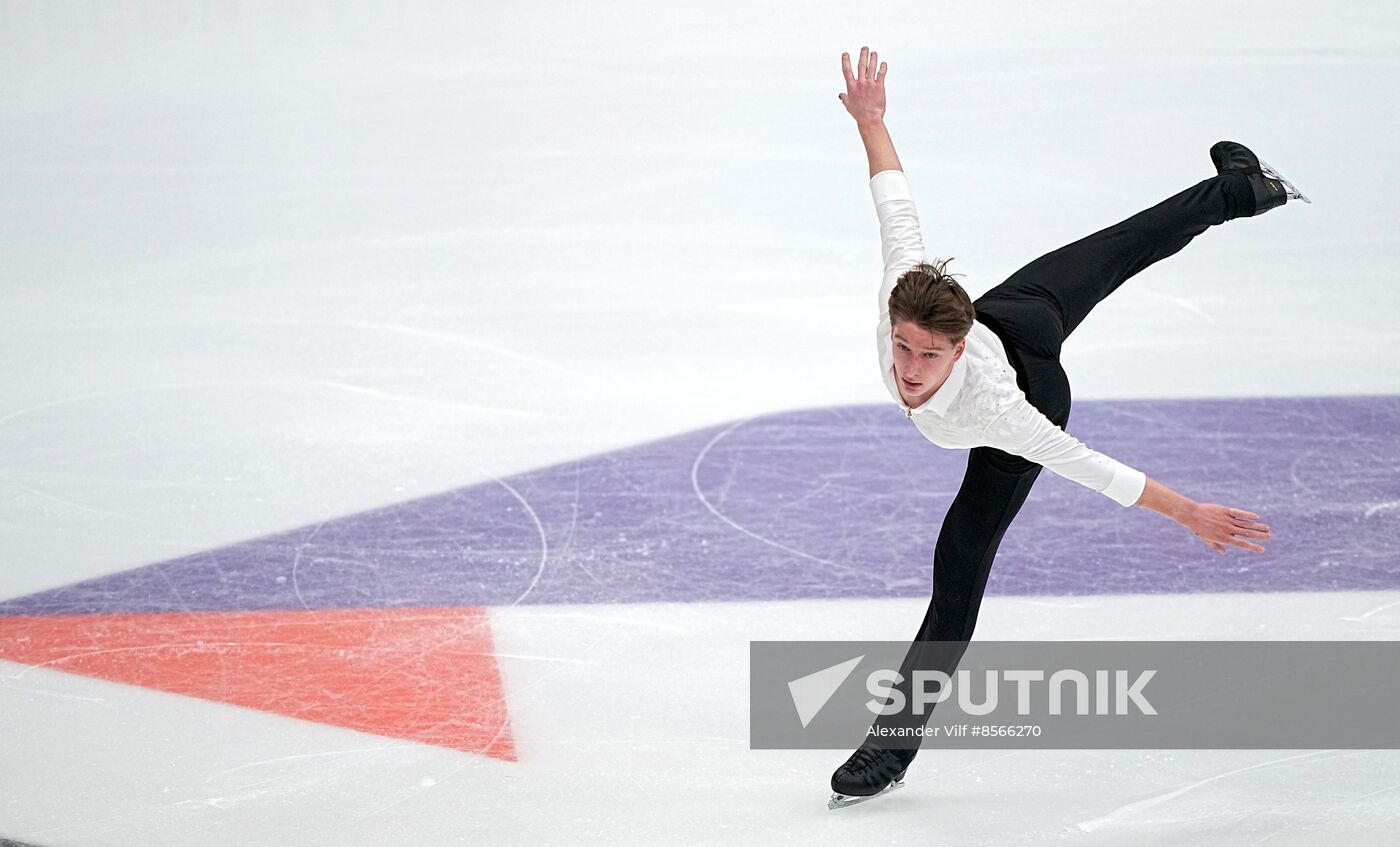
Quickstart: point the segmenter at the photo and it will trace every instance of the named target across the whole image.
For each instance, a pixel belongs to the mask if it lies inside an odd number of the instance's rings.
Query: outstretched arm
[[[1024,457],[1066,478],[1101,492],[1123,506],[1139,506],[1155,511],[1180,523],[1218,553],[1225,553],[1228,545],[1258,553],[1266,552],[1257,542],[1273,540],[1269,528],[1253,512],[1212,503],[1197,503],[1154,480],[1142,473],[1088,447],[1052,422],[1026,400],[1022,399],[992,422],[985,431],[987,445]]]
[[[862,46],[854,74],[849,53],[842,53],[842,67],[848,91],[837,96],[855,120],[866,150],[871,178],[883,170],[903,170],[883,120],[886,106],[884,82],[888,65],[878,62],[878,54]]]
[[[1272,539],[1270,528],[1259,520],[1259,515],[1244,510],[1211,503],[1197,503],[1148,477],[1143,493],[1135,505],[1155,511],[1180,523],[1220,554],[1224,554],[1228,545],[1259,553],[1265,552],[1264,548],[1248,539],[1267,541]]]

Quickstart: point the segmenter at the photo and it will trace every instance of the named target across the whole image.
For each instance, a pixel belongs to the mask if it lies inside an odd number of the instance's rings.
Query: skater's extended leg
[[[974,305],[979,316],[986,313],[1014,344],[1043,356],[1058,357],[1060,343],[1082,322],[1092,309],[1126,280],[1152,264],[1178,252],[1209,227],[1252,212],[1254,200],[1249,180],[1239,173],[1227,173],[1200,182],[1127,219],[1038,258],[983,295]]]

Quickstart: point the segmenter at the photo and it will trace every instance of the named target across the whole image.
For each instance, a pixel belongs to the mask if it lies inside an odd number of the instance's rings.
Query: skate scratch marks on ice
[[[552,614],[548,617],[560,620],[568,620],[572,619],[616,624],[624,626],[645,627],[678,634],[684,634],[689,630],[685,627],[677,626],[654,621],[641,620],[616,616],[598,615],[574,612],[560,614]]]
[[[534,589],[542,577],[547,563],[549,552],[546,532],[536,512],[526,499],[515,489],[515,488],[500,478],[493,480],[505,489],[520,502],[533,522],[539,535],[541,546],[541,559],[536,573],[523,593],[507,606],[515,606],[522,602]]]
[[[545,418],[556,417],[545,413],[518,409],[497,407],[443,400],[413,395],[395,394],[378,389],[333,381],[316,380],[315,385],[382,400],[400,402],[410,402],[477,413],[497,414],[521,417]]]
[[[1364,517],[1369,518],[1380,512],[1388,510],[1400,508],[1400,500],[1395,500],[1367,506]]]
[[[208,783],[219,777],[246,769],[271,764],[282,764],[287,762],[350,755],[377,754],[396,747],[399,745],[384,744],[370,747],[341,750],[321,751],[284,756],[247,762],[215,773],[207,777],[204,781]]]
[[[1211,323],[1215,323],[1215,318],[1188,299],[1159,292],[1147,291],[1148,296],[1168,302],[1200,318],[1204,321]]]
[[[737,421],[716,434],[698,453],[691,467],[691,481],[693,490],[697,498],[707,510],[720,520],[737,531],[758,541],[797,556],[830,566],[841,572],[854,572],[851,567],[837,562],[821,558],[787,546],[775,540],[767,538],[739,525],[719,511],[710,501],[701,489],[698,479],[699,468],[712,447],[736,429],[756,419],[756,416]]]
[[[552,662],[594,667],[603,666],[603,662],[590,660],[566,658],[567,657],[496,652],[498,653],[459,653],[459,655],[489,655],[498,659],[508,658],[513,659],[535,661]]]
[[[306,611],[313,611],[307,603],[301,591],[299,583],[299,571],[304,552],[324,526],[324,521],[317,524],[309,535],[296,549],[291,569],[291,585],[298,600]]]
[[[1387,603],[1372,609],[1359,616],[1343,616],[1342,620],[1358,622],[1363,622],[1373,615],[1396,606],[1400,606],[1400,601],[1396,601]]]
[[[1194,789],[1212,782],[1250,771],[1262,769],[1302,759],[1311,758],[1337,752],[1332,750],[1308,752],[1243,767],[1210,777],[1155,797],[1122,806],[1105,815],[1075,824],[1079,830],[1088,832],[1127,821],[1138,814],[1170,801]]]

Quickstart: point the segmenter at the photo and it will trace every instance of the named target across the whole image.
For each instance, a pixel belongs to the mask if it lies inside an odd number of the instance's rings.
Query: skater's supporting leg
[[[964,480],[944,520],[934,554],[933,595],[925,615],[901,667],[897,688],[903,695],[906,712],[880,718],[875,723],[888,730],[889,746],[918,747],[918,739],[903,728],[923,725],[930,715],[910,715],[914,671],[938,670],[951,675],[960,660],[973,631],[993,559],[1005,531],[1025,501],[1041,467],[990,448],[975,448],[970,453]],[[1027,465],[1016,469],[1017,461]]]
[[[845,803],[838,798],[869,797],[890,789],[902,776],[916,754],[922,738],[915,731],[928,722],[930,712],[915,716],[910,708],[915,670],[939,670],[952,675],[971,635],[993,557],[1004,532],[1026,498],[1040,468],[1020,458],[988,448],[972,449],[963,483],[945,519],[935,553],[933,598],[920,628],[904,659],[896,687],[903,695],[904,709],[896,714],[877,718],[860,747],[832,775],[833,808]]]
[[[901,668],[901,683],[897,687],[905,695],[904,702],[910,704],[913,670],[938,670],[952,674],[973,634],[990,569],[1003,536],[1024,503],[1042,466],[994,448],[981,447],[970,450],[965,477],[944,519],[935,548],[933,574],[934,589],[930,605]],[[1022,352],[1018,363],[1027,399],[1059,427],[1067,425],[1071,404],[1068,379],[1058,361]],[[884,717],[878,722],[887,727],[921,725],[927,718],[907,715]]]

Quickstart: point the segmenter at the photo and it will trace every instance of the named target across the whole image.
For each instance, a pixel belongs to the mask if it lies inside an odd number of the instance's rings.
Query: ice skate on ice
[[[890,792],[902,786],[904,773],[918,750],[887,749],[867,740],[833,774],[831,781],[833,794],[828,803],[828,809],[832,810],[858,804]]]
[[[894,781],[874,794],[868,795],[846,795],[838,792],[833,793],[828,803],[828,810],[834,810],[869,801],[902,787],[905,783],[901,780]]]

